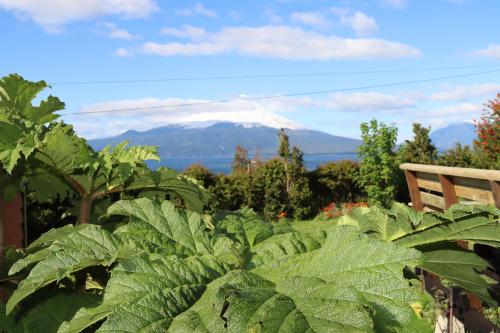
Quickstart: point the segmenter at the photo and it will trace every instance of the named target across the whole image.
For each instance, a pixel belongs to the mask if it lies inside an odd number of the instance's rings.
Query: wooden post
[[[0,206],[3,206],[0,210],[1,213],[0,220],[3,224],[3,246],[13,246],[17,248],[22,248],[24,243],[23,226],[23,203],[22,196],[19,192],[14,199],[10,202],[6,203],[0,197]]]
[[[24,239],[22,226],[23,222],[22,206],[23,206],[22,196],[19,192],[12,201],[7,203],[3,201],[0,196],[0,237],[0,265],[3,265],[4,255],[3,251],[5,246],[13,246],[17,248],[23,248],[23,239]],[[5,301],[8,296],[0,284],[0,301]]]
[[[495,181],[491,180],[489,181],[493,196],[496,208],[500,208],[500,183],[499,181]]]
[[[452,180],[451,177],[438,174],[440,175],[438,175],[442,190],[445,202],[445,208],[447,209],[453,205],[454,204],[458,203],[458,200],[456,194],[454,185]]]
[[[420,191],[418,185],[416,174],[415,172],[407,170],[404,170],[405,175],[407,182],[410,195],[412,202],[413,208],[420,211],[423,210],[423,206]]]

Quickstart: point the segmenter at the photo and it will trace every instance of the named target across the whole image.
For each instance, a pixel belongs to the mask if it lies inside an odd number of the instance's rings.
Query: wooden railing
[[[399,166],[405,173],[413,207],[417,210],[443,210],[456,203],[473,203],[492,204],[500,209],[500,170],[491,170],[440,166],[406,163]]]

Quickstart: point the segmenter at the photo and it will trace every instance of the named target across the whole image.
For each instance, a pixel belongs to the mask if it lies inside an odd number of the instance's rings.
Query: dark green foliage
[[[219,210],[236,210],[247,204],[247,194],[248,184],[250,180],[250,176],[240,175],[227,175],[221,174],[216,177],[216,181],[214,185],[207,188],[212,197],[211,200],[212,207],[211,208],[212,211]]]
[[[500,163],[489,160],[486,155],[482,153],[482,152],[467,145],[463,146],[460,144],[456,144],[455,147],[441,154],[437,160],[437,164],[439,165],[455,167],[476,168],[489,169],[500,169]]]
[[[359,166],[356,162],[348,161],[325,163],[309,173],[311,188],[314,195],[313,201],[316,209],[324,207],[333,202],[338,203],[355,202],[364,199],[364,194],[356,180],[359,176]]]
[[[429,136],[431,128],[422,127],[422,125],[418,123],[413,123],[413,132],[414,136],[413,140],[406,140],[405,143],[400,146],[398,153],[398,162],[403,163],[433,164],[437,157],[437,150]]]
[[[280,159],[273,159],[266,162],[257,172],[255,178],[255,182],[259,184],[263,190],[262,197],[263,195],[263,210],[262,212],[267,219],[275,220],[278,214],[287,210],[287,180],[285,167]]]
[[[27,198],[27,208],[28,230],[28,244],[40,237],[40,235],[48,231],[53,228],[58,228],[70,224],[76,224],[77,220],[77,212],[72,214],[76,209],[69,198],[62,198],[58,197],[44,201],[40,201],[35,192],[29,192]]]
[[[407,163],[428,164],[434,164],[437,158],[437,149],[432,142],[429,135],[431,129],[424,127],[418,123],[413,123],[413,134],[414,136],[412,140],[406,140],[400,147],[397,153],[397,164]],[[403,202],[409,202],[410,199],[405,177],[403,171],[398,168],[394,177],[395,187],[395,195],[396,201]]]
[[[205,167],[201,163],[197,163],[190,166],[183,171],[182,174],[194,179],[198,182],[198,184],[206,188],[208,188],[215,185],[217,181],[217,177],[213,174]]]

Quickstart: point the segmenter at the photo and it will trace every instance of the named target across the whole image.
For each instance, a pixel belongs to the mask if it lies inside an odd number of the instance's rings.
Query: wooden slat
[[[422,192],[420,192],[421,197],[423,204],[432,206],[444,210],[446,207],[444,198],[433,194]]]
[[[490,181],[491,190],[493,195],[495,206],[498,208],[500,208],[500,182],[496,181]]]
[[[466,178],[462,177],[458,177],[454,176],[456,177],[452,177],[452,180],[455,185],[459,185],[461,186],[475,188],[490,191],[491,189],[489,183],[489,181],[480,179]]]
[[[415,173],[410,171],[404,170],[406,171],[404,171],[409,191],[412,202],[412,205],[415,210],[423,210],[423,205],[420,191],[418,187],[417,179]]]
[[[444,196],[445,206],[446,209],[450,207],[454,204],[458,203],[458,201],[453,182],[451,179],[451,177],[439,174],[440,175],[438,175],[442,190],[443,196]]]
[[[441,185],[439,181],[435,181],[426,179],[423,179],[417,178],[417,182],[419,187],[425,189],[427,189],[438,192],[441,192]]]
[[[411,171],[431,173],[440,174],[450,176],[455,176],[460,177],[482,179],[487,180],[500,181],[500,170],[489,170],[483,169],[463,168],[451,167],[417,164],[405,163],[400,165],[400,169]]]
[[[494,202],[492,193],[489,191],[456,185],[455,186],[455,190],[456,194],[458,197],[467,199],[483,203],[489,204],[493,204]]]
[[[457,197],[480,202],[490,204],[494,204],[494,200],[492,192],[489,186],[489,181],[468,179],[460,177],[451,177],[455,185],[455,190]],[[417,172],[417,181],[419,188],[431,190],[437,192],[441,192],[441,185],[438,179],[437,175],[435,175],[435,180],[430,177],[426,177],[431,174]],[[426,178],[421,178],[423,176]]]

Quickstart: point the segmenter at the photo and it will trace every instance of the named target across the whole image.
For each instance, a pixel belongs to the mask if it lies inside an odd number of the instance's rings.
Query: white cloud
[[[400,43],[381,39],[368,38],[362,39],[343,38],[333,35],[327,35],[301,29],[297,27],[279,26],[263,26],[261,27],[228,27],[214,33],[207,33],[202,42],[193,41],[184,43],[163,43],[148,42],[143,44],[141,48],[142,53],[166,56],[183,55],[208,55],[232,53],[274,58],[299,60],[320,59],[393,59],[407,57],[416,57],[420,55],[420,51],[413,47]]]
[[[118,39],[129,40],[133,40],[139,38],[139,36],[132,34],[128,31],[117,27],[116,24],[107,22],[103,24],[107,31],[103,34],[111,38]]]
[[[443,91],[438,92],[434,93],[430,96],[430,100],[435,101],[456,101],[465,100],[474,97],[478,97],[490,95],[495,93],[500,92],[500,84],[496,83],[484,83],[486,84],[466,85],[460,85],[452,87]]]
[[[162,28],[161,31],[162,34],[177,37],[184,37],[193,38],[202,37],[207,33],[204,29],[196,27],[189,25],[185,25],[180,28],[181,29],[175,28]]]
[[[459,122],[473,121],[481,116],[482,106],[480,103],[461,103],[447,106],[441,108],[433,109],[421,110],[417,112],[413,111],[412,114],[412,122],[418,121],[424,124],[433,126],[433,127],[446,125]]]
[[[352,11],[348,8],[342,7],[331,7],[330,10],[333,14],[340,16],[346,16],[350,14],[351,12]]]
[[[180,124],[194,122],[209,122],[222,121],[256,123],[272,127],[301,128],[301,125],[289,120],[278,113],[292,110],[298,106],[309,103],[309,98],[282,98],[274,100],[263,100],[259,101],[237,100],[226,103],[202,104],[178,107],[167,107],[172,105],[211,102],[210,100],[171,98],[164,99],[152,98],[143,98],[145,99],[110,101],[83,107],[80,112],[90,112],[99,110],[122,109],[136,109],[109,114],[101,113],[75,117],[68,117],[68,121],[74,124],[75,129],[87,138],[105,137],[116,135],[131,129],[142,131],[169,124]]]
[[[409,0],[379,0],[379,1],[382,5],[387,6],[394,8],[401,8],[405,7],[408,1]]]
[[[114,55],[114,56],[119,57],[128,57],[132,55],[132,52],[128,50],[125,48],[119,48],[115,50]]]
[[[330,26],[331,26],[331,22],[326,19],[321,13],[317,12],[293,12],[290,17],[292,21],[320,28],[326,28]]]
[[[329,9],[331,12],[340,17],[341,24],[351,27],[354,31],[357,36],[362,37],[368,36],[378,31],[378,25],[373,17],[371,17],[360,11],[356,11],[353,15],[349,8],[346,8],[333,7]]]
[[[406,109],[414,107],[416,103],[414,100],[406,97],[390,94],[386,94],[375,92],[358,92],[354,93],[341,93],[335,94],[328,99],[325,104],[328,107],[334,110],[342,111],[355,112],[359,111],[362,112],[378,111],[382,112],[385,111]]]
[[[484,57],[489,58],[500,59],[500,44],[491,44],[486,47],[486,48],[475,50],[469,53],[473,56]]]
[[[155,0],[97,0],[75,1],[47,0],[0,0],[0,8],[13,12],[20,18],[28,18],[44,28],[47,32],[56,33],[61,31],[66,23],[73,21],[88,19],[93,17],[115,15],[126,18],[142,18],[146,17],[158,9]]]
[[[214,10],[206,9],[202,3],[197,3],[194,7],[186,8],[179,10],[178,9],[175,13],[180,16],[192,16],[199,15],[213,18],[218,17],[218,15]]]

